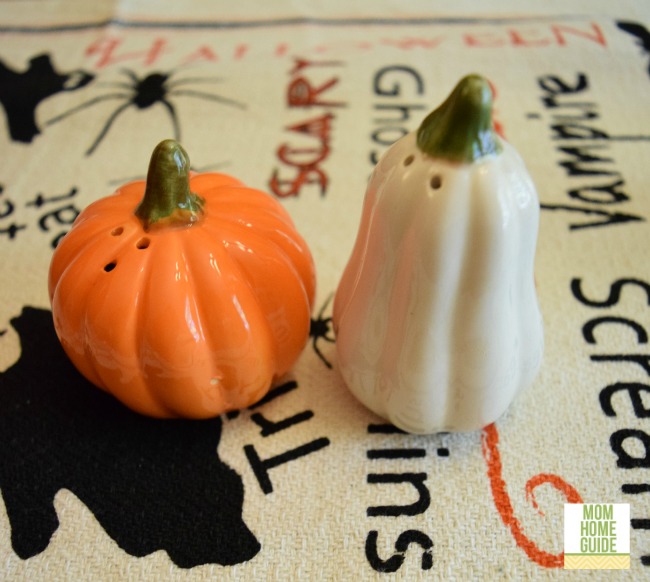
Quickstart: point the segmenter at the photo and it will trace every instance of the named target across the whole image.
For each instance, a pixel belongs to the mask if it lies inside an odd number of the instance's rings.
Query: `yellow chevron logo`
[[[630,569],[630,558],[629,554],[613,555],[593,555],[565,554],[564,559],[564,569]]]

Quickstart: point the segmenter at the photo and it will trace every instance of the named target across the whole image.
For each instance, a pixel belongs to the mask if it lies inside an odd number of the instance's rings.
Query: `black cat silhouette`
[[[79,70],[68,73],[59,73],[54,68],[49,54],[42,54],[30,59],[28,68],[22,72],[18,72],[8,67],[4,62],[0,61],[0,103],[3,107],[6,115],[9,132],[12,140],[29,144],[40,131],[36,123],[35,114],[37,106],[45,99],[63,91],[72,91],[83,87],[92,81],[94,77],[92,74]]]
[[[247,561],[259,552],[260,544],[242,520],[243,484],[240,477],[220,460],[217,451],[222,425],[221,418],[199,421],[149,419],[131,412],[112,397],[91,385],[74,368],[63,351],[54,332],[51,311],[26,307],[20,316],[10,321],[21,339],[22,353],[17,363],[0,375],[0,487],[10,522],[12,546],[17,555],[25,559],[44,551],[59,523],[52,501],[62,487],[72,492],[89,508],[110,537],[127,553],[138,558],[163,548],[175,564],[184,568],[210,563],[230,565]]]

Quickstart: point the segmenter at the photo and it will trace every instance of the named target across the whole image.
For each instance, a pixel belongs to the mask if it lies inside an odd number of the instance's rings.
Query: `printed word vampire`
[[[642,216],[619,210],[629,204],[632,198],[627,184],[612,154],[612,141],[650,141],[650,136],[628,135],[616,135],[604,130],[600,122],[601,116],[598,106],[594,101],[584,100],[589,93],[590,83],[586,74],[578,72],[572,80],[550,75],[538,78],[538,83],[542,93],[541,101],[550,118],[549,128],[551,139],[557,152],[561,154],[557,164],[565,174],[570,185],[566,192],[570,203],[551,204],[547,203],[540,205],[545,210],[565,211],[586,218],[582,221],[574,221],[569,225],[570,230],[584,229],[645,220]],[[530,118],[538,118],[533,113]]]

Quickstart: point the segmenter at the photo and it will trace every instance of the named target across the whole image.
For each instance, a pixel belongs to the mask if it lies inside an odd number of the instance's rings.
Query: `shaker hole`
[[[111,233],[112,236],[120,236],[124,231],[123,227],[116,227]]]
[[[148,248],[150,244],[150,239],[146,237],[143,237],[137,241],[136,246],[138,249],[143,250]]]
[[[112,261],[104,266],[104,271],[106,272],[110,272],[116,268],[117,263],[116,261]]]
[[[432,189],[439,189],[442,185],[442,179],[440,175],[435,175],[431,178],[430,185]]]

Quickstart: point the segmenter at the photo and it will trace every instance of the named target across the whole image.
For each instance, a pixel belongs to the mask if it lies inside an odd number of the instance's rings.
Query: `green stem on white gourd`
[[[189,225],[199,220],[203,212],[204,199],[190,191],[189,180],[190,164],[188,154],[177,141],[168,138],[157,145],[152,154],[149,166],[144,196],[135,211],[136,216],[142,221],[145,231],[154,225],[159,226],[174,225],[178,226]]]
[[[502,150],[501,142],[493,126],[492,117],[492,92],[488,82],[484,77],[477,75],[468,75],[461,80],[446,100],[424,119],[417,132],[417,145],[422,152],[430,156],[456,162],[472,163],[486,156],[497,154]]]

